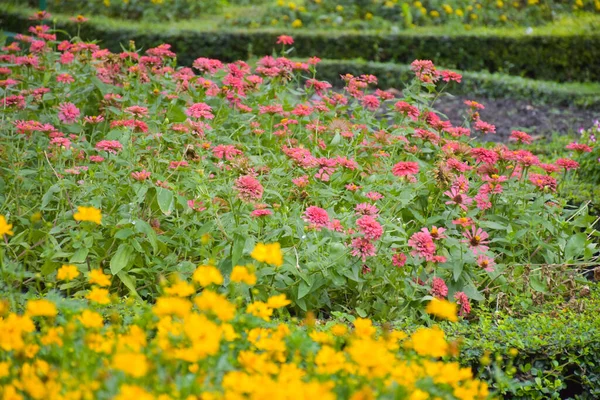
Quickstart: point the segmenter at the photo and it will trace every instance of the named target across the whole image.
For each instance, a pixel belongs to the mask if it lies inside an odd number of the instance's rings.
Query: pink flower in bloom
[[[461,193],[455,186],[448,191],[443,193],[450,198],[450,201],[445,202],[446,205],[455,205],[459,206],[462,210],[467,211],[468,209],[467,205],[472,204],[472,200],[468,195]]]
[[[461,227],[467,228],[473,225],[473,220],[469,217],[462,217],[452,221],[453,224],[463,226]]]
[[[151,176],[151,172],[144,170],[140,171],[131,173],[131,177],[136,180],[139,181],[143,181],[147,179]]]
[[[394,266],[399,268],[404,266],[406,262],[407,258],[403,253],[397,253],[392,256],[392,263]]]
[[[383,197],[384,196],[377,192],[368,192],[365,196],[369,199],[373,201],[377,201],[383,198]]]
[[[475,228],[474,225],[470,231],[463,232],[463,236],[467,239],[463,239],[461,242],[468,244],[469,248],[473,251],[474,255],[486,253],[485,252],[490,248],[486,245],[490,242],[488,241],[489,235],[480,228]]]
[[[355,206],[355,210],[356,214],[361,215],[366,215],[375,216],[377,215],[379,211],[377,207],[375,205],[367,203],[360,203]]]
[[[593,150],[592,147],[589,146],[584,144],[579,144],[575,142],[571,143],[566,146],[566,149],[573,150],[579,152],[590,152]]]
[[[557,165],[553,164],[547,164],[543,163],[538,166],[541,168],[548,174],[549,174],[561,171],[561,167]]]
[[[533,139],[531,136],[526,133],[521,131],[513,130],[510,136],[510,140],[516,141],[519,142],[526,144],[531,144]]]
[[[309,182],[309,177],[306,175],[300,177],[292,179],[293,184],[301,188],[308,186]]]
[[[483,134],[494,133],[496,132],[496,127],[493,125],[488,123],[481,120],[477,120],[474,125],[475,129],[481,131]]]
[[[208,72],[211,74],[213,74],[224,67],[221,61],[214,59],[202,58],[198,58],[193,62],[193,67],[203,72]]]
[[[100,163],[104,161],[105,159],[104,157],[97,155],[93,155],[89,157],[90,161],[96,163]]]
[[[431,236],[433,240],[438,240],[446,238],[446,237],[443,233],[447,230],[444,228],[439,228],[435,226],[432,226],[431,230],[425,227],[421,229],[421,231]]]
[[[306,210],[303,217],[304,220],[309,223],[311,227],[320,230],[320,228],[329,226],[330,220],[329,216],[326,210],[316,206],[309,206]]]
[[[363,238],[354,238],[351,243],[352,250],[350,255],[357,257],[361,257],[362,260],[365,261],[367,257],[374,256],[376,255],[376,249],[374,245],[367,239]]]
[[[401,113],[415,121],[417,120],[420,114],[420,113],[417,107],[413,106],[406,102],[402,101],[398,101],[394,106],[395,110],[399,113]]]
[[[485,270],[486,271],[490,272],[494,271],[494,268],[493,268],[495,264],[494,259],[481,254],[478,258],[477,261],[478,266]]]
[[[419,256],[424,258],[428,261],[432,261],[435,251],[436,251],[436,247],[432,237],[429,233],[421,231],[414,233],[408,241],[409,246],[413,247],[413,251],[411,251],[411,255],[415,256]]]
[[[199,212],[205,211],[206,209],[203,202],[198,200],[193,199],[187,201],[187,205],[194,211]]]
[[[364,235],[366,239],[372,240],[376,240],[380,239],[383,233],[383,229],[381,225],[372,217],[368,215],[364,215],[356,221],[356,223],[359,229]]]
[[[555,193],[557,189],[557,180],[553,177],[546,175],[531,173],[529,176],[529,181],[541,190],[547,189]]]
[[[74,123],[78,119],[80,115],[80,111],[73,103],[67,102],[68,103],[63,103],[59,105],[59,110],[58,117],[61,122],[68,124]]]
[[[224,158],[230,161],[234,159],[236,156],[244,154],[243,152],[236,148],[232,145],[216,145],[212,150],[213,156],[219,159],[223,159]]]
[[[268,216],[273,214],[272,210],[266,209],[256,209],[251,212],[251,217],[256,218]]]
[[[366,107],[370,110],[376,110],[380,105],[380,100],[376,97],[378,96],[370,95],[365,95],[362,99],[362,101],[365,107]]]
[[[491,208],[492,204],[489,199],[489,195],[487,193],[483,193],[480,191],[474,198],[477,205],[477,208],[481,210],[486,210]]]
[[[100,115],[98,116],[88,116],[84,117],[84,123],[89,124],[98,124],[104,121],[104,117]]]
[[[202,118],[208,119],[212,119],[215,117],[212,113],[212,108],[208,105],[204,103],[196,103],[186,109],[185,113],[190,117],[199,119]]]
[[[493,165],[496,164],[499,158],[497,152],[483,148],[471,148],[471,154],[475,159],[479,163],[484,163]]]
[[[464,103],[466,105],[472,109],[474,110],[478,109],[482,110],[485,109],[484,105],[481,104],[475,101],[469,100],[465,100]]]
[[[103,141],[98,142],[95,147],[98,150],[103,150],[109,153],[116,154],[120,151],[121,151],[123,147],[122,145],[119,141],[101,140]]]
[[[264,190],[260,182],[255,178],[249,175],[245,175],[238,178],[235,182],[234,186],[237,191],[240,198],[245,201],[252,201],[261,200]]]
[[[560,166],[566,170],[576,169],[579,168],[579,163],[573,160],[565,158],[561,158],[556,161],[556,165]]]
[[[411,176],[417,174],[419,171],[419,167],[418,163],[414,162],[399,162],[393,166],[392,171],[393,175],[400,177],[405,176]]]
[[[75,80],[72,76],[66,73],[65,73],[58,75],[56,79],[58,81],[56,82],[65,83],[73,83]]]
[[[291,45],[295,42],[294,41],[293,37],[286,35],[280,35],[277,39],[277,40],[276,44]]]
[[[442,299],[446,297],[448,293],[448,288],[445,282],[442,278],[436,277],[434,277],[432,281],[431,295],[439,299]]]
[[[453,71],[447,70],[443,70],[441,71],[442,79],[443,81],[447,82],[454,81],[458,83],[460,83],[462,78],[462,75]]]
[[[454,298],[457,302],[458,305],[460,305],[459,315],[462,316],[468,315],[471,311],[471,306],[468,298],[464,292],[458,292],[454,294]]]

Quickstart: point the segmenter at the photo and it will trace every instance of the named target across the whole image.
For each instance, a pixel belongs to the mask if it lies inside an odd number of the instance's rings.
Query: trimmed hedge
[[[585,84],[579,83],[558,83],[550,81],[541,81],[501,74],[484,72],[456,71],[463,75],[461,84],[453,84],[451,92],[456,95],[466,94],[471,95],[480,95],[493,98],[500,98],[523,99],[539,104],[545,104],[565,106],[574,105],[584,108],[600,109],[600,84],[592,83]],[[382,88],[394,88],[401,89],[413,76],[409,65],[346,60],[322,60],[317,69],[317,77],[338,86],[345,85],[340,75],[347,73],[357,76],[363,74],[372,74],[378,77],[378,86]]]
[[[600,33],[594,32],[575,35],[548,35],[544,34],[476,35],[466,33],[447,36],[405,33],[389,34],[366,32],[322,32],[294,31],[296,55],[300,57],[318,56],[333,59],[352,59],[361,58],[376,61],[408,63],[416,59],[431,59],[437,64],[461,70],[500,72],[531,78],[561,81],[600,81]],[[81,37],[98,39],[111,50],[120,51],[122,45],[133,39],[139,47],[150,48],[162,43],[170,43],[179,55],[180,63],[189,65],[200,56],[216,58],[226,61],[249,58],[252,54],[270,54],[279,33],[266,30],[234,31],[216,31],[185,29],[153,29],[144,25],[108,23],[100,19],[96,22],[91,21],[81,26]],[[27,20],[30,10],[0,6],[0,17],[4,31],[25,32],[32,22]],[[76,26],[64,16],[55,16],[55,28],[76,33]]]

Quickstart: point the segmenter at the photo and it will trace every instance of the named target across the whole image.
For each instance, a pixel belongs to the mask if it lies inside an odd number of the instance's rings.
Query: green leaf
[[[156,189],[158,194],[157,199],[160,210],[166,215],[170,215],[172,213],[174,206],[174,201],[173,192],[167,189],[161,188],[160,187]]]
[[[140,297],[136,289],[135,284],[131,277],[124,271],[120,271],[117,275],[118,277],[134,296],[139,297]]]
[[[585,245],[587,240],[587,237],[585,233],[579,233],[570,237],[566,244],[564,252],[565,257],[565,261],[573,261],[578,258],[584,254]]]
[[[158,238],[156,233],[149,224],[145,221],[140,219],[135,219],[135,228],[137,232],[145,234],[153,249],[154,253],[156,253],[158,249]]]
[[[71,257],[69,262],[72,263],[81,263],[85,262],[86,259],[89,252],[89,248],[81,248],[75,252]]]
[[[365,318],[367,316],[367,312],[363,309],[359,307],[356,307],[355,309],[357,313],[360,317]]]
[[[532,289],[538,292],[545,293],[543,294],[548,294],[547,287],[544,281],[537,276],[533,275],[535,276],[531,276],[529,282]]]
[[[134,251],[133,247],[126,243],[122,243],[118,248],[115,254],[112,258],[110,262],[110,269],[112,274],[116,275],[122,270],[130,264],[134,259]]]
[[[184,110],[182,106],[174,105],[169,111],[167,114],[167,118],[168,118],[170,122],[184,122],[187,118],[187,117]]]
[[[238,261],[241,259],[245,245],[246,240],[245,236],[243,236],[239,234],[235,234],[234,237],[234,241],[232,250],[231,261],[233,266],[234,266],[238,265]]]
[[[114,236],[115,238],[123,240],[124,239],[126,239],[131,236],[135,234],[135,233],[132,229],[128,228],[123,228],[116,232],[116,233]]]
[[[311,286],[304,281],[301,281],[299,285],[298,294],[298,299],[302,299],[304,297],[308,294],[309,294],[311,290]]]

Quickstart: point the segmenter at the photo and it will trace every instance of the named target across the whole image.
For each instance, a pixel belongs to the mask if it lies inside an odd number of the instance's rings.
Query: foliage
[[[562,21],[556,26],[563,30],[537,30],[532,34],[513,29],[460,32],[427,30],[417,33],[386,34],[369,31],[346,31],[338,32],[316,31],[300,31],[295,34],[297,56],[302,58],[325,53],[329,59],[354,59],[361,58],[374,61],[408,63],[415,59],[432,59],[439,65],[460,70],[499,72],[531,78],[558,81],[600,81],[600,66],[596,61],[600,56],[600,35],[581,21],[574,20],[569,23]],[[51,23],[60,31],[74,32],[80,29],[81,37],[99,39],[110,51],[119,52],[131,39],[144,48],[154,47],[166,42],[171,43],[180,63],[189,67],[197,57],[210,57],[228,61],[251,58],[254,54],[268,54],[279,33],[269,30],[206,30],[199,21],[187,26],[184,22],[176,24],[142,24],[133,22],[124,24],[117,20],[98,17],[84,24],[76,24],[64,15],[54,15]],[[31,23],[28,19],[30,11],[0,4],[0,14],[5,31],[24,32]],[[596,19],[591,26],[599,24]]]
[[[428,0],[418,1],[380,0],[307,0],[291,1],[279,0],[276,5],[271,6],[258,17],[241,16],[230,21],[234,25],[243,25],[252,27],[269,26],[282,26],[286,28],[314,27],[345,28],[353,28],[362,29],[376,26],[377,28],[408,29],[418,26],[443,25],[447,24],[464,25],[468,28],[481,25],[490,26],[496,25],[513,26],[534,26],[553,20],[557,14],[583,11],[600,12],[600,2],[596,0],[592,1],[521,1]]]
[[[207,14],[213,14],[219,12],[225,4],[225,0],[89,0],[85,1],[69,0],[48,0],[48,11],[55,12],[81,14],[97,16],[102,15],[119,19],[157,21],[175,21],[183,19],[194,18]],[[29,0],[29,6],[38,7],[38,0]]]
[[[374,76],[348,77],[344,94],[331,91],[328,83],[314,79],[316,58],[307,63],[265,57],[253,68],[242,62],[224,65],[217,60],[199,59],[193,64],[200,76],[188,68],[177,68],[168,44],[137,54],[133,47],[119,55],[78,40],[57,43],[47,28],[37,27],[33,43],[25,37],[2,51],[9,66],[5,71],[0,148],[2,152],[1,209],[15,233],[2,244],[3,284],[44,293],[59,283],[57,269],[71,263],[80,271],[99,267],[118,277],[112,289],[152,299],[159,292],[161,276],[191,275],[196,265],[215,263],[227,278],[235,266],[258,260],[256,289],[262,298],[283,291],[293,302],[292,312],[339,311],[392,319],[433,296],[457,298],[463,315],[469,314],[469,299],[478,301],[514,286],[513,278],[539,293],[550,290],[536,265],[589,262],[594,252],[596,232],[586,232],[590,220],[584,209],[568,208],[556,194],[557,174],[526,150],[512,151],[503,146],[482,148],[468,136],[476,132],[493,132],[494,127],[478,118],[476,103],[469,104],[472,118],[457,128],[439,118],[432,107],[444,80],[460,80],[454,72],[437,70],[430,61],[416,61],[412,66],[418,78],[407,84],[401,100],[388,93],[368,89],[377,80]],[[257,243],[280,243],[284,258],[251,255]],[[61,291],[81,291],[85,282],[77,279],[59,285]],[[566,290],[563,283],[551,290]]]
[[[497,367],[504,364],[503,368],[512,384],[503,379],[501,386],[493,385],[501,394],[531,399],[566,398],[593,399],[600,395],[600,367],[597,356],[600,351],[600,321],[597,317],[597,310],[600,303],[600,288],[597,283],[574,292],[570,299],[547,298],[540,309],[520,315],[513,310],[523,310],[521,303],[529,300],[520,296],[510,297],[511,306],[508,311],[493,312],[494,307],[480,309],[477,323],[465,324],[447,324],[443,328],[450,337],[462,338],[461,359],[489,379],[498,373],[503,374]],[[494,365],[489,365],[491,360],[495,360]]]

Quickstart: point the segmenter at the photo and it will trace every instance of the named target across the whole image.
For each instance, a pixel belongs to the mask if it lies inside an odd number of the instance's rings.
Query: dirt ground
[[[577,132],[581,128],[589,128],[595,119],[600,119],[600,111],[571,107],[544,106],[534,105],[526,101],[506,99],[494,99],[478,97],[454,96],[445,96],[437,100],[434,108],[445,115],[454,125],[461,125],[464,120],[467,108],[464,104],[464,100],[474,100],[484,105],[485,109],[480,111],[480,116],[483,121],[496,125],[496,135],[488,135],[485,139],[496,141],[506,141],[512,130],[520,130],[535,136],[544,136],[549,137],[554,133],[568,134]]]

